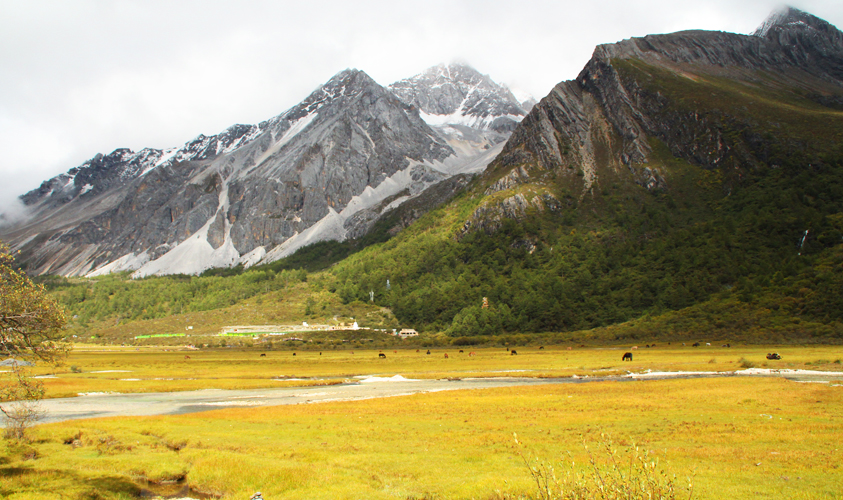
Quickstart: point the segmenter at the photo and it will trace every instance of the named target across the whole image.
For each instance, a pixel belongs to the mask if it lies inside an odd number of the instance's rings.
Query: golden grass
[[[194,488],[233,499],[246,498],[259,489],[266,498],[490,498],[531,494],[531,479],[514,449],[513,432],[535,454],[547,460],[563,459],[569,450],[575,462],[586,464],[580,440],[596,444],[601,433],[609,433],[623,446],[634,441],[681,478],[695,473],[694,498],[788,498],[808,492],[811,498],[839,498],[843,479],[839,444],[843,438],[843,388],[821,384],[802,384],[779,379],[728,378],[637,382],[605,382],[436,393],[366,401],[214,411],[190,415],[80,421],[40,426],[33,431],[39,459],[14,461],[2,467],[0,490],[15,498],[33,498],[60,485],[80,499],[97,478],[109,478],[114,485],[144,477],[156,481],[185,477]],[[14,469],[41,476],[22,492]],[[62,444],[75,438],[80,446]]]
[[[731,371],[742,369],[740,359],[750,360],[758,367],[843,371],[843,364],[834,362],[843,358],[843,349],[831,346],[796,347],[738,346],[730,348],[712,347],[662,346],[634,350],[634,362],[621,362],[621,356],[629,347],[575,348],[550,347],[540,350],[536,347],[517,347],[518,355],[512,356],[503,348],[465,349],[461,355],[458,348],[434,348],[428,356],[425,349],[383,349],[387,359],[379,359],[377,350],[348,350],[294,351],[269,351],[222,349],[191,351],[175,351],[171,348],[97,347],[83,345],[72,351],[65,365],[59,368],[37,367],[35,373],[57,377],[43,379],[48,397],[68,397],[91,392],[167,392],[213,388],[224,389],[241,389],[334,384],[356,375],[401,375],[410,378],[485,377],[515,376],[538,377],[602,376],[645,371]],[[766,361],[766,353],[775,350],[783,356],[781,361]],[[72,366],[82,373],[72,373]],[[282,379],[306,379],[295,381]]]
[[[513,432],[531,453],[550,463],[566,459],[585,465],[587,460],[581,441],[595,445],[606,432],[621,446],[635,443],[681,479],[694,473],[694,499],[749,498],[842,498],[841,443],[843,439],[843,388],[838,384],[807,384],[780,379],[731,377],[727,378],[589,383],[446,392],[361,401],[225,410],[175,416],[96,419],[43,425],[33,428],[31,445],[0,449],[0,497],[18,500],[34,498],[132,498],[141,480],[162,481],[184,478],[194,489],[231,499],[244,499],[260,489],[266,499],[464,499],[539,498],[515,447]],[[713,349],[636,350],[635,364],[619,362],[623,350],[519,350],[519,356],[507,356],[504,350],[477,350],[478,356],[468,359],[400,352],[378,361],[374,352],[301,353],[294,362],[288,354],[267,360],[279,372],[289,369],[313,374],[374,372],[410,376],[440,373],[478,373],[538,367],[534,373],[604,373],[633,366],[636,370],[736,368],[738,358],[756,359],[772,348],[717,349],[717,362],[709,364]],[[149,375],[160,373],[176,353],[75,353],[92,368],[133,366]],[[240,367],[218,368],[221,376],[248,370],[255,352],[208,352],[194,359],[209,366],[236,361]],[[817,360],[835,360],[840,348],[820,347],[779,349],[785,363],[804,366]]]

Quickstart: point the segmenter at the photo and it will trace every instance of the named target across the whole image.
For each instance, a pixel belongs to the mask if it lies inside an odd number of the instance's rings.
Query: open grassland
[[[621,448],[634,442],[684,484],[692,476],[694,499],[842,498],[841,443],[843,439],[843,388],[838,384],[808,384],[779,379],[729,378],[548,385],[490,390],[457,391],[350,402],[224,410],[177,416],[102,419],[37,426],[32,432],[31,444],[0,449],[0,497],[17,500],[39,498],[136,498],[142,485],[177,480],[197,491],[227,499],[245,499],[259,489],[267,499],[491,499],[539,497],[514,442],[513,433],[526,445],[526,453],[562,469],[562,461],[587,464],[581,441],[594,447],[606,432]]]
[[[43,377],[47,397],[71,397],[81,393],[102,392],[165,392],[204,389],[244,389],[336,384],[355,376],[377,375],[427,379],[513,376],[536,377],[604,376],[647,371],[732,371],[750,367],[843,371],[843,350],[838,346],[735,346],[728,348],[717,346],[694,347],[660,344],[655,347],[633,350],[633,362],[621,362],[622,355],[630,346],[591,348],[549,346],[543,349],[536,346],[517,347],[518,355],[512,355],[504,348],[463,348],[432,348],[429,356],[424,349],[383,349],[387,359],[379,359],[377,350],[335,350],[313,351],[272,351],[221,349],[179,351],[150,348],[132,348],[80,346],[72,351],[66,363],[60,367],[37,367],[34,372]],[[773,350],[783,355],[781,361],[768,361],[764,355]]]

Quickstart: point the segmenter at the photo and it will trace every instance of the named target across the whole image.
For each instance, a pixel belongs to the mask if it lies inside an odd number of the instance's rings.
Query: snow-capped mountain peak
[[[403,101],[418,108],[423,118],[431,125],[459,124],[479,128],[492,128],[505,129],[509,126],[497,119],[505,117],[507,122],[515,123],[526,114],[520,102],[506,86],[494,82],[491,78],[464,64],[440,64],[410,78],[401,80],[390,85],[389,89]]]
[[[198,273],[210,267],[222,267],[280,257],[302,245],[323,239],[344,239],[349,232],[360,234],[354,214],[406,191],[412,195],[450,175],[433,167],[456,155],[454,150],[420,118],[418,112],[359,70],[349,69],[338,73],[299,104],[257,125],[236,124],[213,136],[200,135],[176,149],[116,150],[108,155],[98,155],[82,165],[44,182],[40,188],[21,197],[32,213],[29,219],[4,230],[3,237],[26,255],[31,272],[70,275],[94,275],[118,271],[134,271],[137,277],[153,274]],[[370,222],[380,214],[372,213],[361,222]]]

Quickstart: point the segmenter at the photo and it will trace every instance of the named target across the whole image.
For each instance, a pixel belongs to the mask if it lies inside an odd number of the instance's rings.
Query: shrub
[[[450,344],[457,346],[468,346],[479,345],[483,343],[484,339],[475,336],[471,337],[464,336],[462,337],[458,337],[452,340]]]
[[[740,358],[739,362],[741,367],[744,368],[751,368],[756,367],[754,363],[744,358]]]
[[[593,453],[584,442],[583,444],[588,456],[588,464],[578,467],[573,460],[561,464],[559,476],[552,465],[536,457],[528,458],[524,451],[523,446],[515,437],[518,453],[536,484],[535,494],[528,497],[544,500],[616,500],[627,499],[674,500],[680,498],[692,498],[693,486],[689,476],[687,490],[678,486],[676,476],[669,474],[659,466],[658,460],[651,458],[646,450],[642,451],[633,444],[620,454],[609,438],[601,434],[601,442],[597,444],[598,454]]]

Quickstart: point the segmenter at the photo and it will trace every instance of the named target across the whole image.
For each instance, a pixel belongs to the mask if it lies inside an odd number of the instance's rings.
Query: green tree
[[[57,363],[66,356],[67,346],[60,341],[66,320],[64,312],[47,293],[43,286],[34,284],[26,275],[14,267],[14,258],[7,245],[0,242],[0,355],[10,359],[11,369],[0,387],[0,401],[6,402],[0,409],[7,419],[6,438],[23,439],[26,428],[41,416],[38,404],[44,393],[42,385],[29,376],[27,367],[38,361]]]

